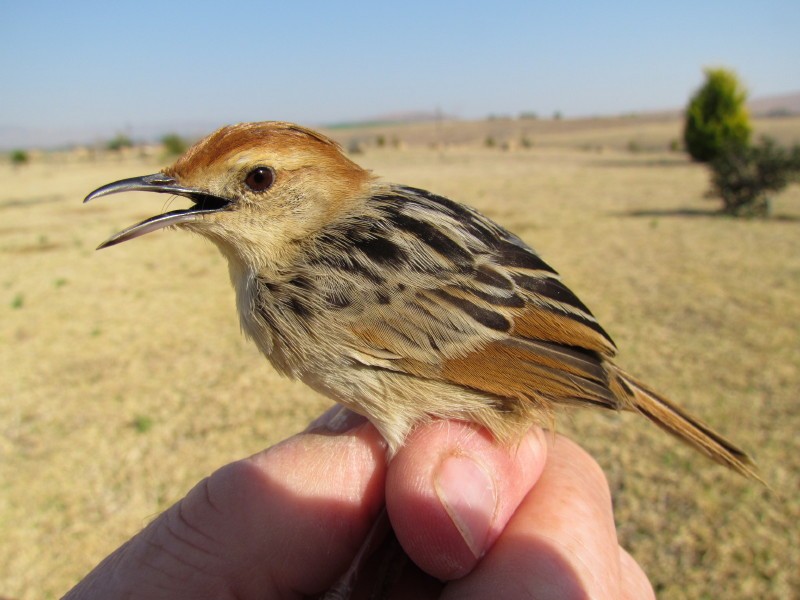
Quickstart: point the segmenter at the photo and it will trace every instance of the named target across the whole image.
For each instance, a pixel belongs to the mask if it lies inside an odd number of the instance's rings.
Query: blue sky
[[[680,107],[702,80],[702,67],[721,64],[737,71],[755,97],[800,90],[800,4],[797,0],[753,2],[706,0],[661,2],[431,2],[324,2],[298,1],[270,2],[69,2],[0,0],[0,127],[87,130],[138,128],[193,122],[218,124],[246,120],[280,119],[315,124],[357,119],[407,110],[435,110],[465,118],[533,111],[546,116],[557,110],[570,117]]]

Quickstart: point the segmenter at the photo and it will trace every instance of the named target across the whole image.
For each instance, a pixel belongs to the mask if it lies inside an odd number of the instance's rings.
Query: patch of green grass
[[[22,293],[18,293],[13,299],[11,303],[11,309],[21,309],[24,304],[24,296]]]
[[[57,278],[54,282],[54,287],[56,288],[60,288],[67,284],[68,280],[65,278]]]
[[[139,433],[145,433],[151,429],[154,425],[154,421],[151,417],[144,415],[136,415],[133,420],[132,423],[133,428]]]

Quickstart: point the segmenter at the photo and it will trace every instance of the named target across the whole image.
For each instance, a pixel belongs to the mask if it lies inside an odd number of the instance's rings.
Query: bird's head
[[[222,128],[197,143],[171,166],[155,174],[121,180],[99,188],[88,195],[84,202],[106,195],[129,191],[147,191],[184,196],[194,203],[189,209],[171,211],[151,217],[116,234],[103,243],[100,248],[111,246],[168,226],[174,226],[200,233],[215,242],[227,257],[253,268],[278,263],[300,242],[352,208],[369,195],[370,174],[347,158],[336,143],[320,134],[293,124],[279,122],[243,123]]]

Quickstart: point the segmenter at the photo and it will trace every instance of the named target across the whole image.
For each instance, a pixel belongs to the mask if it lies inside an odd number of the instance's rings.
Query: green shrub
[[[30,157],[27,151],[20,149],[15,149],[10,154],[10,160],[12,165],[17,166],[23,165],[29,163]]]
[[[788,149],[777,146],[773,140],[765,137],[758,146],[731,146],[719,154],[709,165],[712,172],[712,194],[722,199],[724,212],[736,216],[768,216],[770,209],[769,192],[778,192],[793,182],[800,181],[800,144]]]
[[[161,142],[167,155],[172,156],[182,155],[187,150],[188,146],[187,142],[182,137],[175,133],[171,133],[162,137]]]
[[[107,149],[111,151],[119,151],[124,148],[128,148],[133,146],[132,140],[127,136],[125,134],[119,133],[107,143]]]
[[[717,69],[705,69],[706,81],[691,98],[685,114],[684,141],[687,150],[693,159],[700,162],[708,162],[714,159],[724,151],[728,152],[738,147],[744,147],[748,144],[751,133],[751,127],[745,104],[747,94],[734,72],[718,67]]]

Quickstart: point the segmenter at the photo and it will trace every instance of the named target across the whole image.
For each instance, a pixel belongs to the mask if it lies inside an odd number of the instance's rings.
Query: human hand
[[[387,466],[382,441],[375,429],[360,417],[337,407],[310,426],[308,430],[256,455],[221,468],[107,558],[66,596],[69,600],[92,598],[300,598],[321,593],[347,568],[385,502],[396,534],[411,559],[429,574],[448,583],[400,581],[394,592],[416,598],[655,598],[652,589],[642,570],[617,542],[608,487],[601,470],[590,456],[569,440],[534,429],[512,450],[495,444],[486,433],[469,424],[439,421],[417,429]]]

